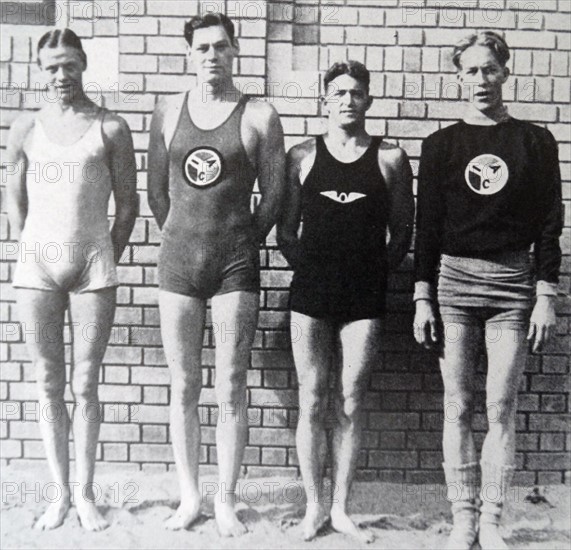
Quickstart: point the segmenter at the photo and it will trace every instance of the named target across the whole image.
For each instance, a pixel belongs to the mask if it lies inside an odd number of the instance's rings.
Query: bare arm
[[[279,218],[277,228],[277,242],[280,249],[290,265],[295,269],[299,264],[299,246],[298,231],[301,220],[301,193],[300,170],[299,160],[300,153],[295,146],[288,153],[286,159],[286,190],[282,212]]]
[[[118,264],[130,237],[138,212],[138,195],[136,190],[137,178],[136,164],[131,132],[126,122],[115,114],[107,117],[102,127],[109,153],[113,193],[115,202],[115,218],[111,233],[111,237],[113,245],[115,262]]]
[[[284,175],[285,163],[285,154],[283,132],[282,126],[277,113],[273,107],[266,103],[259,103],[255,106],[258,110],[258,123],[257,128],[259,141],[257,158],[258,172],[258,183],[261,195],[261,200],[254,213],[258,242],[263,242],[271,229],[276,222],[281,208],[285,189],[285,179]]]
[[[415,206],[412,185],[412,172],[407,155],[402,149],[396,149],[391,152],[394,157],[389,177],[390,210],[388,223],[390,234],[390,240],[388,246],[388,256],[389,268],[393,270],[398,267],[406,255],[410,246],[413,230]]]
[[[26,182],[27,158],[24,149],[25,140],[34,123],[33,115],[25,114],[14,121],[8,137],[5,167],[4,171],[7,194],[7,211],[10,223],[11,233],[11,239],[19,240],[24,226],[28,208],[28,200],[26,188]]]
[[[161,102],[156,106],[151,122],[148,158],[148,200],[149,206],[160,229],[162,228],[167,218],[170,208],[169,185],[169,163],[168,152],[164,142],[163,129],[163,122],[166,106],[166,102]]]

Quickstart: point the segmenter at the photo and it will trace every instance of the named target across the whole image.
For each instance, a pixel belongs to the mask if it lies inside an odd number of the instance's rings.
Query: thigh
[[[448,396],[459,395],[467,396],[474,394],[474,377],[481,355],[484,350],[484,324],[476,308],[447,308],[446,313],[442,313],[443,337],[443,348],[440,360],[440,368],[444,384],[445,392]]]
[[[36,363],[40,362],[60,365],[63,369],[65,364],[64,353],[63,332],[65,312],[68,302],[66,293],[55,291],[51,291],[22,288],[17,288],[17,295],[18,311],[26,345],[31,360]]]
[[[516,398],[522,373],[525,367],[527,350],[526,332],[528,311],[523,310],[505,310],[496,312],[486,320],[486,345],[488,364],[488,373],[486,382],[487,402],[499,402],[504,399]]]
[[[163,290],[159,290],[159,303],[161,332],[165,353],[171,373],[174,377],[178,374],[188,376],[190,368],[196,376],[201,376],[201,357],[206,309],[206,303],[204,299],[196,298]]]
[[[259,294],[254,292],[236,291],[214,296],[211,301],[212,309],[212,319],[216,348],[216,359],[217,377],[224,376],[224,372],[218,371],[219,367],[224,370],[248,370],[250,353],[257,327],[259,308]]]
[[[340,330],[340,337],[342,353],[342,369],[340,378],[341,390],[343,394],[356,392],[361,394],[365,391],[370,370],[373,364],[379,360],[381,336],[381,318],[365,319],[345,323]]]
[[[76,367],[89,364],[97,373],[103,359],[112,329],[116,304],[116,288],[112,287],[95,291],[75,294],[70,294],[70,319],[72,324],[73,344],[73,359]]]
[[[336,327],[331,321],[312,317],[301,313],[291,311],[291,320],[292,348],[299,386],[301,393],[319,391],[326,392],[330,373],[335,369],[337,354]]]

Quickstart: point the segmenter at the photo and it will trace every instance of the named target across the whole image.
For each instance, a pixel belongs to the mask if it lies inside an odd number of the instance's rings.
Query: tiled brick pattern
[[[160,0],[100,1],[84,0],[68,12],[64,2],[60,18],[81,35],[100,71],[117,71],[103,90],[94,89],[96,100],[125,117],[134,133],[142,210],[121,266],[116,324],[101,374],[102,428],[98,454],[101,469],[121,461],[151,471],[168,468],[173,461],[168,424],[169,377],[161,344],[157,306],[156,265],[159,237],[146,200],[147,147],[150,118],[157,96],[187,88],[193,82],[181,33],[184,19],[198,11],[220,8],[236,19],[241,49],[236,65],[238,85],[252,95],[266,95],[282,116],[288,147],[324,129],[318,100],[319,74],[334,61],[349,57],[365,62],[372,71],[371,88],[375,98],[367,128],[406,148],[416,171],[422,138],[457,119],[462,109],[449,47],[470,30],[493,28],[505,34],[514,54],[509,64],[513,74],[505,90],[512,114],[549,128],[558,139],[566,213],[560,293],[569,293],[571,278],[571,144],[569,66],[569,0],[530,2],[506,0],[437,1],[363,0],[201,1]],[[436,356],[422,352],[412,339],[412,263],[410,255],[390,282],[389,310],[383,338],[383,352],[373,371],[365,404],[366,424],[358,468],[361,477],[413,481],[441,480],[442,389]],[[262,308],[248,377],[250,434],[244,464],[250,475],[297,473],[294,432],[297,416],[296,379],[289,347],[287,295],[291,274],[271,234],[262,253]],[[569,351],[571,324],[571,301],[560,296],[556,334],[542,355],[529,356],[522,383],[517,422],[517,459],[520,483],[562,482],[569,467]],[[18,327],[14,292],[10,285],[13,263],[7,260],[0,268],[2,325],[0,398],[4,400],[0,427],[2,461],[25,462],[42,457],[33,372]],[[8,128],[21,109],[35,109],[34,92],[36,73],[34,45],[46,27],[10,25],[3,27],[0,58],[2,93],[1,146],[5,147]],[[214,428],[219,413],[214,405],[213,327],[205,333],[201,417],[203,425],[201,460],[207,471],[216,460]],[[477,441],[480,445],[486,425],[485,408],[480,398],[475,421]],[[4,257],[9,259],[10,237],[5,213],[0,214]],[[484,362],[477,377],[478,389],[484,391]]]

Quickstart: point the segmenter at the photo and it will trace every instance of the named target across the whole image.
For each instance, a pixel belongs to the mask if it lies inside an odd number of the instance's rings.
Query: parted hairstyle
[[[490,49],[501,66],[505,66],[510,57],[509,47],[503,37],[492,31],[483,31],[470,35],[458,42],[454,48],[452,59],[454,64],[458,69],[462,69],[460,59],[463,52],[470,47],[476,45],[485,46]]]
[[[193,16],[190,20],[185,23],[184,30],[184,37],[189,45],[192,46],[194,31],[198,29],[214,26],[222,26],[233,44],[235,36],[235,29],[233,23],[225,14],[210,12],[203,16]]]
[[[39,53],[44,48],[55,48],[59,46],[64,46],[71,47],[77,50],[85,65],[87,65],[87,57],[83,49],[81,39],[77,36],[75,32],[68,28],[61,29],[56,29],[46,32],[39,40],[37,45],[38,65],[40,64]]]
[[[338,62],[333,64],[326,72],[323,78],[324,87],[324,91],[326,91],[329,83],[339,76],[346,74],[350,76],[365,86],[367,93],[369,93],[370,77],[369,71],[365,66],[365,65],[357,61],[351,60],[345,62]]]

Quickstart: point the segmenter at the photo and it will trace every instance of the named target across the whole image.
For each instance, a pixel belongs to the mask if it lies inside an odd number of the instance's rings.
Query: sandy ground
[[[292,548],[337,549],[366,547],[326,526],[313,542],[303,542],[298,537],[298,525],[302,517],[305,503],[298,480],[272,478],[240,480],[238,514],[250,532],[238,539],[223,539],[218,535],[214,519],[211,495],[217,488],[213,478],[203,478],[204,503],[202,517],[187,531],[171,532],[163,529],[162,522],[172,514],[178,503],[178,492],[174,472],[151,474],[140,472],[133,474],[120,473],[95,475],[100,492],[98,507],[112,526],[99,534],[82,530],[74,507],[62,527],[48,532],[37,532],[31,527],[47,505],[42,497],[53,498],[54,488],[49,482],[47,468],[43,463],[39,468],[23,470],[7,467],[2,469],[2,496],[0,534],[0,546],[5,549],[25,548],[64,549],[132,548],[137,549]],[[451,523],[448,504],[443,497],[444,487],[372,482],[355,483],[351,509],[354,519],[374,532],[376,539],[368,548],[383,549],[443,548]],[[567,549],[571,546],[570,523],[570,488],[563,486],[538,487],[547,502],[533,503],[524,498],[530,493],[530,488],[516,488],[511,494],[504,533],[511,548],[524,549]]]

